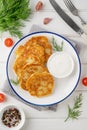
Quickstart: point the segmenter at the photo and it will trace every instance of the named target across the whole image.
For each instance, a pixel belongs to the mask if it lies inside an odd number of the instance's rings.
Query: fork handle
[[[85,33],[84,33],[80,36],[84,39],[86,46],[87,44],[87,34]]]
[[[87,23],[83,25],[83,29],[86,34],[87,34]]]
[[[86,22],[82,19],[80,15],[78,14],[79,19],[80,18],[82,25],[86,24]]]

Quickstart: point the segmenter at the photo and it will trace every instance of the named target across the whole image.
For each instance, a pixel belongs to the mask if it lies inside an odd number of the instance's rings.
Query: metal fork
[[[84,25],[87,23],[80,17],[78,10],[71,1],[72,0],[63,0],[68,9],[70,10],[72,14],[79,17],[83,26]]]

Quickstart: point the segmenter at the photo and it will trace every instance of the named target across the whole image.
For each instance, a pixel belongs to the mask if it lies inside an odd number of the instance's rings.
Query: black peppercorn
[[[13,127],[17,126],[21,119],[21,116],[19,110],[15,108],[11,108],[9,109],[4,111],[2,118],[2,121],[4,124],[5,125],[8,127]]]

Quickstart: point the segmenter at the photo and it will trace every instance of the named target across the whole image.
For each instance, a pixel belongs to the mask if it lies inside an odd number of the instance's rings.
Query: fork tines
[[[63,0],[68,9],[72,12],[75,8],[76,10],[76,8],[71,1],[72,0]]]

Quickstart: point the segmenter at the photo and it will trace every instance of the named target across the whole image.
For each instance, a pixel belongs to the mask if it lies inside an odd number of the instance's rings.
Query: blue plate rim
[[[76,49],[69,40],[68,40],[63,36],[57,33],[49,31],[36,31],[38,32],[34,32],[26,35],[19,40],[18,39],[18,43],[17,41],[16,43],[11,50],[8,56],[6,66],[6,73],[8,82],[11,88],[15,94],[16,95],[20,98],[18,99],[20,99],[24,102],[32,105],[39,106],[51,106],[62,102],[66,99],[73,93],[77,86],[79,82],[81,74],[81,63],[80,58]],[[32,35],[36,34],[40,34],[41,33],[46,33],[55,35],[65,40],[66,41],[71,45],[75,52],[78,58],[79,64],[80,69],[78,79],[74,88],[71,92],[72,93],[69,93],[66,97],[59,101],[54,103],[39,105],[41,104],[36,104],[28,101],[21,97],[14,89],[10,82],[9,76],[8,73],[8,65],[10,56],[13,50],[17,44],[25,38]]]

